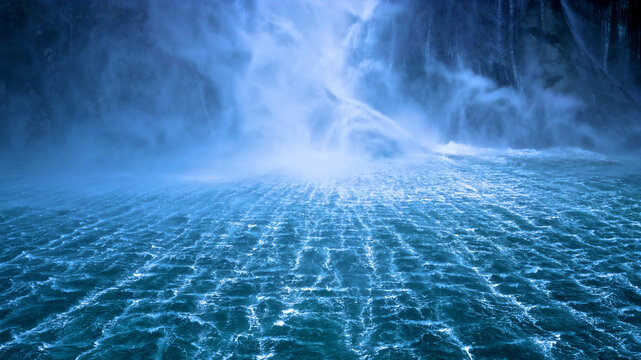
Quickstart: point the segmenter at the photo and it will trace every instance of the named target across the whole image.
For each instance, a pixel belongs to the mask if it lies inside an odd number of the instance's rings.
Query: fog
[[[637,18],[618,24],[620,35],[615,44],[596,37],[594,29],[604,28],[605,10],[595,7],[587,10],[570,1],[473,1],[466,5],[456,1],[361,1],[331,2],[307,1],[162,1],[69,3],[48,0],[26,4],[11,1],[2,9],[6,42],[2,46],[4,74],[1,79],[3,160],[8,168],[152,169],[199,174],[203,177],[283,171],[322,174],[364,167],[376,162],[419,157],[441,152],[446,144],[500,149],[576,147],[604,153],[635,154],[639,148],[638,56],[634,52],[635,32],[621,26],[633,27]],[[617,69],[607,67],[606,60],[616,55]]]

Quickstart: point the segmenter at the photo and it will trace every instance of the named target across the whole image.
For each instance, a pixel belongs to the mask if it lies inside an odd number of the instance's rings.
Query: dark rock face
[[[587,1],[567,0],[562,2],[567,19],[575,38],[586,55],[614,82],[625,90],[638,104],[641,100],[641,40],[641,2],[628,0],[622,1]]]
[[[363,77],[363,87],[370,101],[382,111],[393,111],[391,95],[398,89],[424,109],[435,126],[448,138],[485,145],[532,146],[536,147],[570,145],[613,151],[638,147],[640,129],[640,72],[639,39],[639,5],[632,1],[480,0],[476,1],[391,1],[376,9],[381,15],[369,23],[365,34],[383,39],[355,56],[355,62],[372,61],[366,57],[374,53],[383,64],[380,68],[392,67],[398,75],[393,91],[375,70]],[[383,14],[394,13],[391,19]]]
[[[233,107],[232,101],[224,95],[235,67],[247,62],[241,46],[235,51],[221,53],[217,48],[210,49],[219,62],[209,66],[182,58],[170,33],[162,33],[167,26],[197,30],[196,25],[190,25],[194,18],[180,18],[190,10],[175,11],[174,24],[163,24],[154,13],[153,7],[145,1],[11,1],[0,7],[0,31],[3,41],[0,47],[0,57],[4,71],[0,74],[1,146],[16,151],[28,151],[32,148],[76,140],[82,142],[74,133],[91,136],[94,143],[155,152],[178,147],[188,143],[211,140],[213,127],[220,123],[222,109]],[[213,4],[222,13],[232,13],[227,4]],[[157,6],[171,11],[172,2],[156,2]],[[221,32],[233,37],[233,29],[226,29],[221,21]],[[206,72],[218,70],[218,75],[215,79]]]

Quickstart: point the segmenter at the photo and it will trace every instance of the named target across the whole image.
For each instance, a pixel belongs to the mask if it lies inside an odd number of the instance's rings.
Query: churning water
[[[48,179],[26,181],[21,175],[4,175],[0,195],[0,358],[212,358],[216,359],[319,358],[353,359],[478,358],[631,358],[641,353],[641,174],[636,164],[572,150],[548,152],[515,151],[433,156],[409,162],[388,161],[360,174],[324,180],[273,176],[212,183],[181,179],[149,180],[128,179],[59,181]]]

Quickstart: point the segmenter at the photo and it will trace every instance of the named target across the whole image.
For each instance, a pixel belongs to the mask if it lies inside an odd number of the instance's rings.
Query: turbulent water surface
[[[510,152],[501,154],[441,156],[405,164],[391,162],[358,176],[321,180],[268,177],[213,183],[178,180],[52,180],[3,175],[0,196],[0,358],[256,358],[414,359],[419,358],[633,358],[641,352],[641,180],[637,165],[579,152]]]

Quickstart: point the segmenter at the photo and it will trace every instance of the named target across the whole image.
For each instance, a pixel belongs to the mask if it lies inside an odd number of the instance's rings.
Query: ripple
[[[107,182],[79,187],[63,183],[36,183],[5,177],[0,213],[0,320],[0,358],[126,358],[130,356],[185,358],[291,358],[312,357],[353,359],[428,358],[432,357],[469,359],[491,357],[520,358],[632,358],[641,352],[641,179],[622,162],[588,156],[510,152],[501,155],[493,152],[481,155],[448,155],[421,163],[387,164],[374,171],[351,178],[312,180],[277,178],[248,179],[222,184]]]

